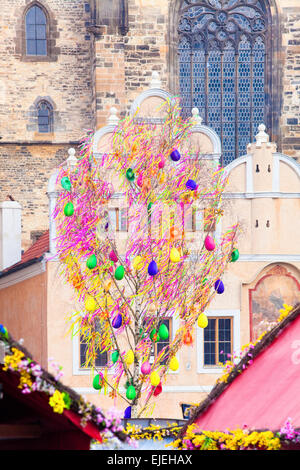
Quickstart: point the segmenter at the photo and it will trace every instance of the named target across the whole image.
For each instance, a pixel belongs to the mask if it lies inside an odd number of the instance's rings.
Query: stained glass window
[[[223,153],[223,164],[226,165],[236,158],[246,153],[246,147],[254,138],[259,124],[265,122],[266,108],[265,86],[266,38],[268,22],[263,0],[184,0],[181,7],[178,29],[179,40],[178,45],[180,94],[182,98],[182,113],[185,118],[191,116],[191,109],[197,106],[205,124],[213,128],[221,138]]]
[[[47,56],[47,38],[46,33],[47,21],[46,16],[43,10],[38,6],[32,6],[28,11],[26,15],[26,53],[27,55],[42,56]]]

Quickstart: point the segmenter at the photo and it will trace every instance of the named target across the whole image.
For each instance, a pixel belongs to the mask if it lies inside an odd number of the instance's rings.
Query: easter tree
[[[223,169],[196,155],[190,145],[190,132],[195,122],[181,119],[178,104],[168,104],[165,121],[158,125],[137,122],[126,117],[116,128],[111,140],[111,151],[96,158],[92,152],[92,134],[83,141],[77,164],[73,169],[62,167],[57,178],[62,187],[55,210],[57,231],[56,246],[64,276],[74,289],[79,307],[70,317],[73,334],[78,334],[87,345],[86,365],[94,371],[93,385],[96,390],[104,388],[112,398],[121,397],[126,404],[125,417],[139,417],[149,409],[152,398],[159,395],[168,370],[178,370],[179,364],[176,354],[183,345],[191,342],[195,323],[204,328],[208,325],[205,311],[214,295],[223,293],[225,287],[221,279],[228,263],[238,259],[236,244],[237,226],[231,227],[215,241],[212,231],[222,215],[222,195],[227,181]],[[109,209],[112,199],[116,201],[116,189],[121,196],[118,201],[127,211],[127,231],[123,239],[112,222]],[[179,327],[170,338],[165,319],[179,318]],[[201,214],[204,225],[200,231],[188,231],[196,214]],[[106,366],[99,368],[96,364],[99,353],[108,357]],[[153,356],[153,346],[159,342],[165,342],[159,350]]]

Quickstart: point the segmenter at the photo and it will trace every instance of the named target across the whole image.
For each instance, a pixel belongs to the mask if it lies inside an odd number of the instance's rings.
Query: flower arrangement
[[[121,422],[121,415],[119,411],[113,408],[107,411],[105,416],[101,410],[93,405],[85,401],[82,397],[66,387],[59,380],[63,374],[62,369],[58,364],[51,359],[51,364],[56,373],[55,377],[47,372],[35,361],[30,356],[22,346],[11,339],[8,334],[6,329],[0,324],[0,343],[4,346],[5,352],[3,363],[2,370],[6,372],[11,371],[19,374],[19,383],[18,387],[24,395],[34,392],[44,392],[49,398],[48,402],[55,413],[61,414],[66,410],[72,410],[81,416],[80,426],[85,427],[88,422],[92,422],[97,426],[103,437],[106,441],[116,436],[117,438],[125,441],[130,444],[130,440],[124,432]]]
[[[181,430],[182,426],[178,426],[177,423],[170,424],[170,426],[162,428],[160,425],[151,424],[149,427],[142,428],[133,424],[128,423],[125,429],[125,433],[133,440],[140,440],[144,439],[149,440],[153,439],[154,440],[162,440],[167,437],[176,437],[179,431]]]

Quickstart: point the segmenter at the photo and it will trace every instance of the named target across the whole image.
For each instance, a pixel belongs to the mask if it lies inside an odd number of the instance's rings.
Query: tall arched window
[[[34,5],[27,11],[25,19],[26,47],[26,54],[30,56],[47,56],[47,19],[45,14],[42,8],[36,5]]]
[[[221,138],[223,151],[223,165],[229,164],[233,159],[246,153],[246,145],[253,140],[260,122],[268,125],[266,86],[268,15],[264,0],[183,0],[180,11],[178,29],[179,83],[184,117],[190,116],[192,107],[198,107],[205,124],[213,128]]]
[[[44,100],[43,100],[38,103],[37,108],[38,128],[38,132],[41,133],[49,133],[53,131],[53,109],[50,103]]]

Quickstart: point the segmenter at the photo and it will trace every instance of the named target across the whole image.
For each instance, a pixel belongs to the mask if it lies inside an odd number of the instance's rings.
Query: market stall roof
[[[188,426],[192,424],[196,425],[195,432],[202,430],[221,431],[233,430],[246,426],[250,429],[263,430],[261,429],[278,430],[290,417],[295,428],[300,428],[300,311],[300,303],[286,317],[262,337],[246,354],[237,365],[233,367],[226,381],[221,381],[216,384],[208,396],[199,406],[182,430],[180,436],[184,435]]]
[[[103,424],[105,419],[104,414],[91,404],[87,404],[74,390],[64,385],[52,375],[37,364],[26,349],[10,337],[4,327],[0,325],[0,450],[19,449],[40,449],[89,450],[92,438],[102,442],[102,433],[105,427]],[[39,371],[38,380],[44,385],[35,391],[29,390],[22,386],[22,376],[28,384],[28,376],[22,374],[22,366],[7,369],[5,357],[14,358],[14,354],[24,354],[23,358],[31,365],[37,365]],[[59,391],[58,397],[68,397],[68,406],[63,409],[61,413],[54,411],[54,407],[50,405],[49,397],[53,396],[54,391]],[[124,442],[125,434],[120,431],[112,431],[114,436]],[[37,377],[31,376],[33,382]]]

